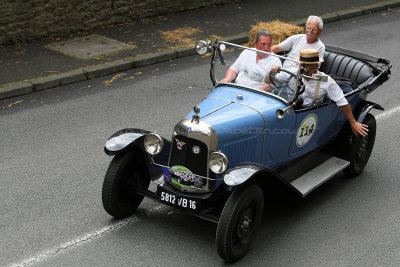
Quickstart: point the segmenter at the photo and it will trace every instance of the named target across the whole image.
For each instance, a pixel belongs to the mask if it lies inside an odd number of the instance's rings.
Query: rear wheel
[[[217,250],[220,256],[228,262],[233,262],[245,256],[249,250],[254,239],[255,239],[257,230],[261,222],[264,202],[263,192],[258,185],[252,185],[247,187],[238,189],[232,192],[232,193],[224,207],[217,227],[216,240]]]
[[[144,197],[136,192],[138,192],[138,190],[147,189],[151,180],[146,170],[146,165],[142,157],[141,153],[135,150],[131,150],[124,153],[116,155],[111,162],[105,176],[102,191],[102,200],[104,209],[111,215],[116,218],[123,218],[133,214],[141,203]]]
[[[373,115],[368,113],[364,119],[362,123],[368,125],[368,136],[363,136],[359,135],[355,137],[350,147],[349,155],[350,165],[343,171],[349,176],[354,177],[360,174],[363,170],[368,161],[372,151],[374,144],[376,133],[376,121]]]

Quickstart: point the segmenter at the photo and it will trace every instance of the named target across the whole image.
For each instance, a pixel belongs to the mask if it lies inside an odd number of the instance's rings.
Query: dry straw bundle
[[[273,20],[275,21],[267,22],[260,22],[255,25],[253,25],[249,33],[249,47],[254,47],[254,41],[255,35],[259,30],[263,29],[269,31],[272,37],[272,45],[278,44],[284,40],[288,37],[297,34],[304,33],[304,29],[303,27],[292,24],[285,23],[278,20]]]

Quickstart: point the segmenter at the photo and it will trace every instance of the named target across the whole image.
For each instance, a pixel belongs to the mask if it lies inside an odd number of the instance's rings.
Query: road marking
[[[75,247],[82,244],[87,243],[104,235],[105,234],[110,233],[117,230],[129,225],[133,223],[138,219],[142,218],[155,212],[165,207],[164,205],[160,205],[146,212],[145,215],[140,215],[132,216],[116,222],[110,225],[86,234],[73,240],[66,242],[55,247],[51,249],[46,250],[36,255],[24,260],[9,265],[9,267],[21,267],[32,266],[57,255],[59,252],[66,251]]]
[[[379,114],[376,117],[375,115],[376,120],[382,120],[387,118],[400,112],[400,106],[393,108],[389,110]]]

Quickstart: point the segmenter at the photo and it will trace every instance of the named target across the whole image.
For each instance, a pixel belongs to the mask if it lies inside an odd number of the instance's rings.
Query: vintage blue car
[[[355,176],[362,172],[373,149],[376,127],[375,117],[369,113],[372,108],[383,110],[380,105],[366,100],[368,94],[390,78],[390,61],[332,46],[326,46],[325,60],[320,68],[324,73],[343,78],[351,83],[345,95],[357,120],[369,126],[369,134],[364,137],[354,135],[344,114],[336,104],[328,99],[320,104],[309,107],[302,107],[301,95],[303,87],[300,77],[304,76],[300,68],[296,73],[290,72],[291,83],[275,84],[276,90],[270,93],[232,83],[217,83],[214,77],[214,64],[217,59],[224,63],[221,51],[226,46],[239,46],[217,40],[213,42],[198,41],[196,48],[201,55],[211,51],[211,79],[215,88],[189,114],[176,124],[170,139],[163,138],[156,133],[136,128],[121,129],[106,140],[105,153],[113,157],[104,179],[102,194],[103,205],[106,211],[115,218],[122,218],[133,214],[142,201],[146,197],[194,215],[217,223],[216,244],[219,255],[228,262],[236,261],[247,254],[254,239],[262,218],[265,194],[271,185],[281,184],[303,197],[335,175],[342,171],[351,176]],[[148,189],[150,181],[157,183],[156,193]],[[324,75],[317,75],[312,78],[324,80]]]

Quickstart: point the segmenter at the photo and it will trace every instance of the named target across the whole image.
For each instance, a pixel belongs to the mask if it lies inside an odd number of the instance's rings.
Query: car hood
[[[200,119],[205,121],[210,124],[214,128],[218,135],[218,143],[223,142],[229,139],[236,138],[246,135],[262,134],[267,126],[268,117],[275,117],[275,111],[279,108],[284,108],[286,105],[281,101],[255,91],[249,91],[231,86],[227,85],[217,87],[204,99],[198,105],[200,111],[199,115]],[[191,118],[194,114],[193,110],[185,118]]]
[[[266,155],[264,152],[264,147],[266,140],[266,128],[270,127],[277,123],[282,123],[282,120],[277,119],[275,113],[277,109],[282,109],[286,107],[285,101],[271,95],[254,90],[233,86],[235,85],[224,84],[217,87],[204,99],[198,105],[200,109],[199,116],[201,120],[212,126],[217,135],[217,150],[221,151],[229,158],[229,168],[233,167],[242,162],[255,162],[262,163],[263,159]],[[194,111],[185,116],[188,120],[194,115]]]

